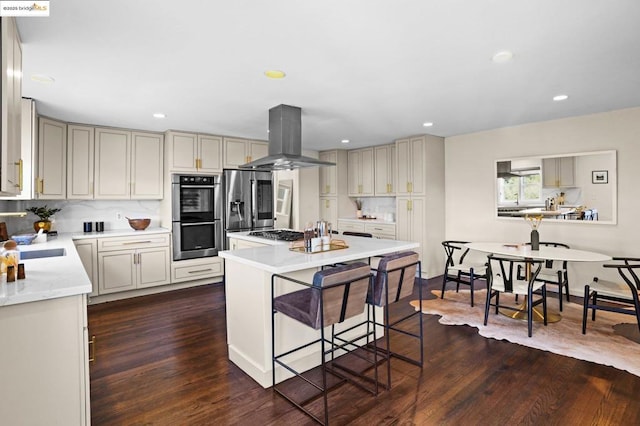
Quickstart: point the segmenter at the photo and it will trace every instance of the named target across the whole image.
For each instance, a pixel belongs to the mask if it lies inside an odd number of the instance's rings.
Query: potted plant
[[[355,202],[357,211],[356,212],[356,216],[357,218],[361,218],[362,216],[362,200],[358,199],[356,199]]]
[[[45,232],[49,232],[51,228],[51,222],[49,218],[62,209],[58,208],[49,208],[45,205],[40,207],[31,207],[26,209],[27,212],[33,213],[39,217],[39,220],[34,222],[34,229],[37,233],[41,228]]]

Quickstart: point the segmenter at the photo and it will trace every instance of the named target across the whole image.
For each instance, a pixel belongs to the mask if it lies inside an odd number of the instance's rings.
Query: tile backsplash
[[[62,210],[52,217],[52,229],[61,232],[83,232],[83,222],[91,222],[102,221],[106,230],[130,229],[126,217],[135,218],[150,218],[152,227],[160,227],[160,220],[159,216],[160,206],[159,200],[34,200],[26,201],[0,201],[0,211],[5,212],[23,211],[28,207],[46,205],[51,208],[58,208]],[[24,231],[33,232],[33,223],[39,218],[31,213],[24,217],[0,217],[0,222],[6,223],[9,234],[16,234]],[[117,214],[121,214],[121,219],[117,219]]]

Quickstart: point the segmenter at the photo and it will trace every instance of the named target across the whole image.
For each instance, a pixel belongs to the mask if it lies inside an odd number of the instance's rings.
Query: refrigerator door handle
[[[257,216],[256,212],[257,204],[257,188],[256,181],[252,175],[251,181],[250,179],[251,187],[251,203],[250,208],[251,216],[252,228],[256,228],[256,222]]]

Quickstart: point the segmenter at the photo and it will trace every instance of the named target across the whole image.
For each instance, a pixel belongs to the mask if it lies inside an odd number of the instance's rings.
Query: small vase
[[[536,251],[539,250],[539,234],[537,229],[533,229],[531,232],[531,249]]]
[[[356,216],[357,218],[361,218],[362,216],[362,210],[357,210],[356,212]]]
[[[34,229],[37,233],[41,228],[46,233],[48,233],[51,229],[51,227],[52,223],[48,220],[39,220],[34,222]]]

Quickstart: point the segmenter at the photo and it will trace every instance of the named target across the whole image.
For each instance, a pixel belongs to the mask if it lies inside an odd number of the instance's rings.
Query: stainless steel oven
[[[222,200],[220,175],[190,175],[172,174],[172,220],[173,242],[173,260],[180,260],[216,256],[222,248],[223,239],[222,218]]]

